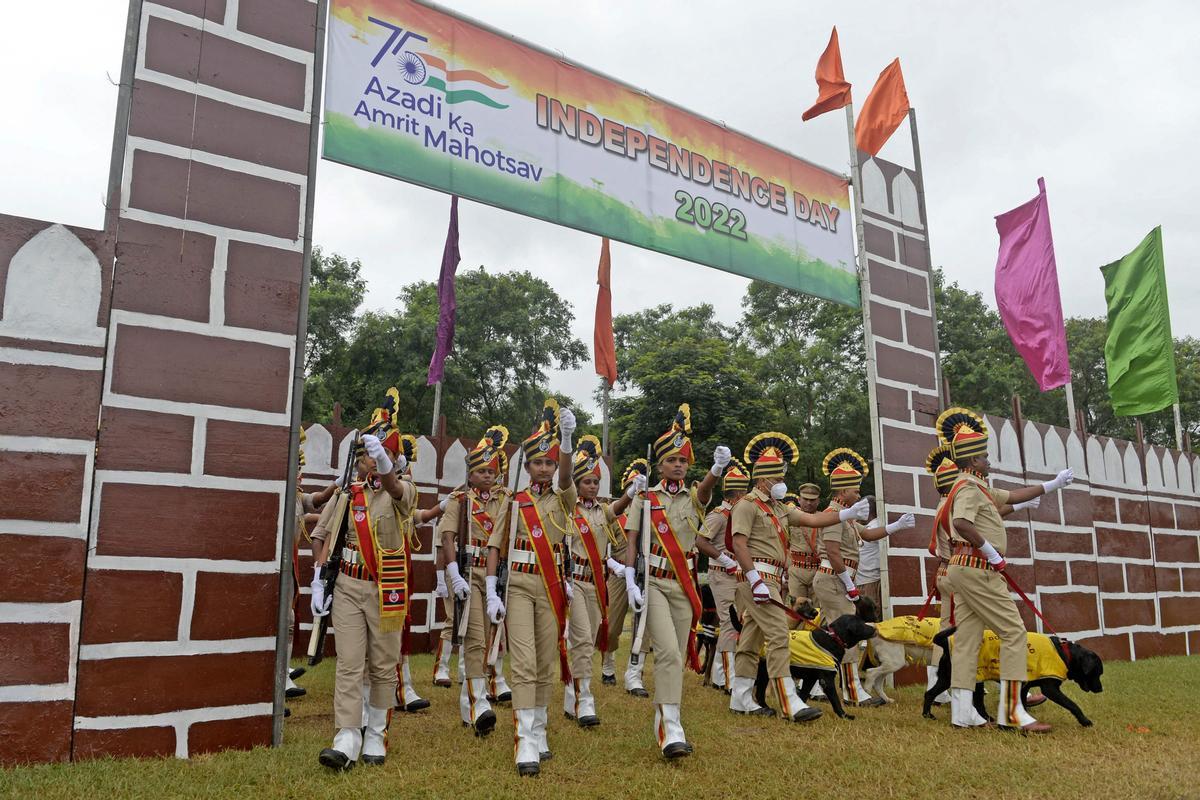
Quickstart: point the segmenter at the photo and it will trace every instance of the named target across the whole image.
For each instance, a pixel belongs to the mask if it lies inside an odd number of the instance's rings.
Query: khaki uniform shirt
[[[819,541],[821,537],[821,529],[797,525],[788,525],[790,551],[803,554],[816,555],[820,553]]]
[[[861,544],[861,532],[865,529],[863,525],[855,520],[843,521],[823,529],[819,542],[819,555],[823,558],[827,558],[825,542],[833,542],[838,544],[840,554],[843,559],[849,558],[857,562]],[[833,499],[826,511],[842,511],[845,507]]]
[[[776,561],[784,561],[788,558],[785,546],[779,535],[781,529],[786,537],[789,523],[789,517],[793,509],[784,503],[775,501],[756,488],[743,497],[734,507],[732,515],[732,525],[733,535],[747,535],[747,545],[751,558],[764,558]],[[774,520],[755,502],[756,498],[767,505]]]
[[[602,577],[603,575],[606,546],[609,540],[606,531],[609,525],[616,521],[616,516],[611,509],[611,504],[594,499],[589,505],[585,505],[585,501],[579,501],[575,507],[575,513],[583,519],[588,529],[588,534],[583,534],[576,528],[570,528],[572,553],[576,564],[589,564],[587,550],[582,537],[586,535],[595,542],[596,550],[602,561],[598,566]]]
[[[966,480],[966,485],[961,486],[955,494],[951,517],[953,530],[953,520],[962,519],[973,523],[980,534],[1002,555],[1006,552],[1006,533],[999,508],[1008,503],[1010,492],[1003,489],[988,488],[984,482],[976,476],[964,473],[959,480]],[[954,529],[950,537],[953,542],[963,542],[967,541]],[[991,496],[991,501],[985,493],[985,488]]]
[[[476,489],[471,488],[467,511],[470,516],[468,531],[469,543],[485,550],[493,533],[498,530],[506,533],[508,529],[508,514],[511,507],[511,491],[504,487],[493,486],[484,498]],[[456,537],[460,529],[460,516],[462,509],[462,491],[451,493],[450,500],[437,526],[437,535],[435,541],[440,542],[444,534],[448,533]],[[472,512],[473,502],[478,504],[491,522],[491,529],[484,529],[479,518]]]
[[[401,480],[402,498],[393,498],[384,488],[374,489],[368,484],[363,488],[367,506],[367,516],[380,548],[387,550],[397,550],[403,547],[404,537],[410,534],[417,523],[419,511],[417,507],[418,493],[414,484],[408,480]],[[335,495],[325,506],[312,536],[314,541],[324,541],[339,521],[332,518],[339,504]],[[345,546],[359,547],[356,527],[352,518],[352,494],[346,505],[346,519],[342,522],[346,527]]]
[[[726,533],[730,524],[733,505],[723,500],[720,505],[705,517],[701,531],[701,535],[706,539],[719,551],[726,552]]]
[[[944,528],[938,526],[936,530],[936,542],[935,547],[937,555],[940,559],[948,561],[952,553],[950,541],[950,536]],[[936,522],[946,503],[948,495],[941,495],[934,517]],[[953,528],[953,520],[947,519],[948,524]]]
[[[697,499],[698,484],[694,483],[685,490],[670,494],[665,491],[664,485],[662,481],[647,490],[655,493],[665,507],[665,513],[682,550],[685,554],[693,550],[703,515],[703,507]],[[626,531],[634,536],[640,531],[645,494],[633,498],[627,513]],[[653,537],[650,542],[657,543],[657,537]]]
[[[551,545],[559,545],[565,536],[573,530],[573,510],[577,501],[577,491],[573,483],[567,489],[557,489],[557,474],[548,488],[537,494],[530,488],[528,493],[533,498],[544,526],[544,534]],[[508,540],[508,529],[507,524],[503,529],[495,528],[488,541],[488,546],[497,548],[502,552],[506,551]],[[517,517],[517,537],[523,539],[529,540],[530,534],[523,516],[519,510],[515,510]]]

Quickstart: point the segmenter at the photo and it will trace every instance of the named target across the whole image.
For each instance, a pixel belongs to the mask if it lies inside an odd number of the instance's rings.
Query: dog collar
[[[849,649],[846,644],[836,633],[830,625],[820,628],[832,638],[837,645],[841,647],[844,651]]]
[[[1069,670],[1072,660],[1068,643],[1064,640],[1058,637],[1051,637],[1051,639],[1064,662],[1068,669]]]

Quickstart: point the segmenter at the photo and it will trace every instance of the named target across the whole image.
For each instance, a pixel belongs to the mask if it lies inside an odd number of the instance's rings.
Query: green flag
[[[1158,411],[1178,401],[1178,390],[1167,296],[1161,230],[1161,226],[1153,229],[1132,253],[1100,269],[1104,275],[1107,309],[1107,335],[1105,350],[1109,391],[1114,412],[1120,416],[1132,416]]]

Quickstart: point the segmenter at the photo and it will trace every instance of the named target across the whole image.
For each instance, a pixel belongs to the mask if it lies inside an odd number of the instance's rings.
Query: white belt
[[[527,550],[522,550],[514,548],[509,553],[509,563],[533,564],[537,564],[537,557],[535,552]],[[554,561],[556,565],[561,565],[561,556],[556,553]]]
[[[362,562],[360,551],[349,547],[342,547],[342,562],[348,565],[355,565]]]
[[[480,558],[485,555],[483,547],[480,547],[473,544],[466,544],[464,547],[465,553],[472,558]]]
[[[783,568],[770,564],[758,561],[754,561],[753,566],[759,573],[769,575],[773,577],[782,579],[784,572]]]
[[[582,561],[577,561],[573,563],[572,572],[573,577],[580,578],[591,575],[590,564]]]
[[[662,570],[672,570],[672,565],[668,558],[651,553],[648,556],[648,563],[650,567]],[[686,561],[687,569],[692,570],[694,562],[692,558],[688,557]]]

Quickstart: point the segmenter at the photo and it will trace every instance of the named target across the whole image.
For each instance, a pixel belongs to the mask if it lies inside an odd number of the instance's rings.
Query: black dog
[[[711,588],[707,584],[701,588],[702,611],[699,618],[700,630],[697,636],[697,643],[701,657],[701,673],[704,677],[704,685],[711,685],[712,671],[716,654],[715,650],[717,642],[720,625],[714,598]]]
[[[814,629],[811,634],[814,643],[828,653],[833,659],[835,664],[840,664],[846,650],[875,636],[875,628],[867,620],[874,620],[875,606],[867,600],[858,604],[857,614],[846,614],[831,622]],[[837,683],[838,669],[827,669],[791,664],[789,668],[792,679],[801,682],[798,693],[801,701],[807,701],[815,684],[820,684],[836,715],[840,718],[850,720],[855,718],[846,713],[842,705]],[[755,698],[758,705],[766,706],[766,689],[769,682],[765,659],[760,658],[755,683]],[[731,624],[736,630],[741,631],[741,623],[735,608],[731,606],[730,611]]]
[[[1103,661],[1097,654],[1082,645],[1049,635],[1055,651],[1067,666],[1067,678],[1078,684],[1085,692],[1098,693],[1102,692]],[[1094,725],[1076,704],[1062,692],[1062,680],[1054,676],[1032,676],[1022,685],[1021,698],[1024,705],[1029,688],[1038,687],[1046,697],[1071,713],[1081,726],[1088,727]],[[951,683],[951,655],[949,645],[949,638],[957,628],[951,627],[938,633],[934,638],[935,644],[942,648],[942,656],[937,667],[937,683],[924,694],[923,717],[935,719],[932,712],[933,700],[941,693],[949,688]],[[984,708],[983,683],[977,683],[973,695],[973,703],[977,711],[983,718],[993,721]],[[1044,634],[1029,632],[1027,637],[1044,637]]]

